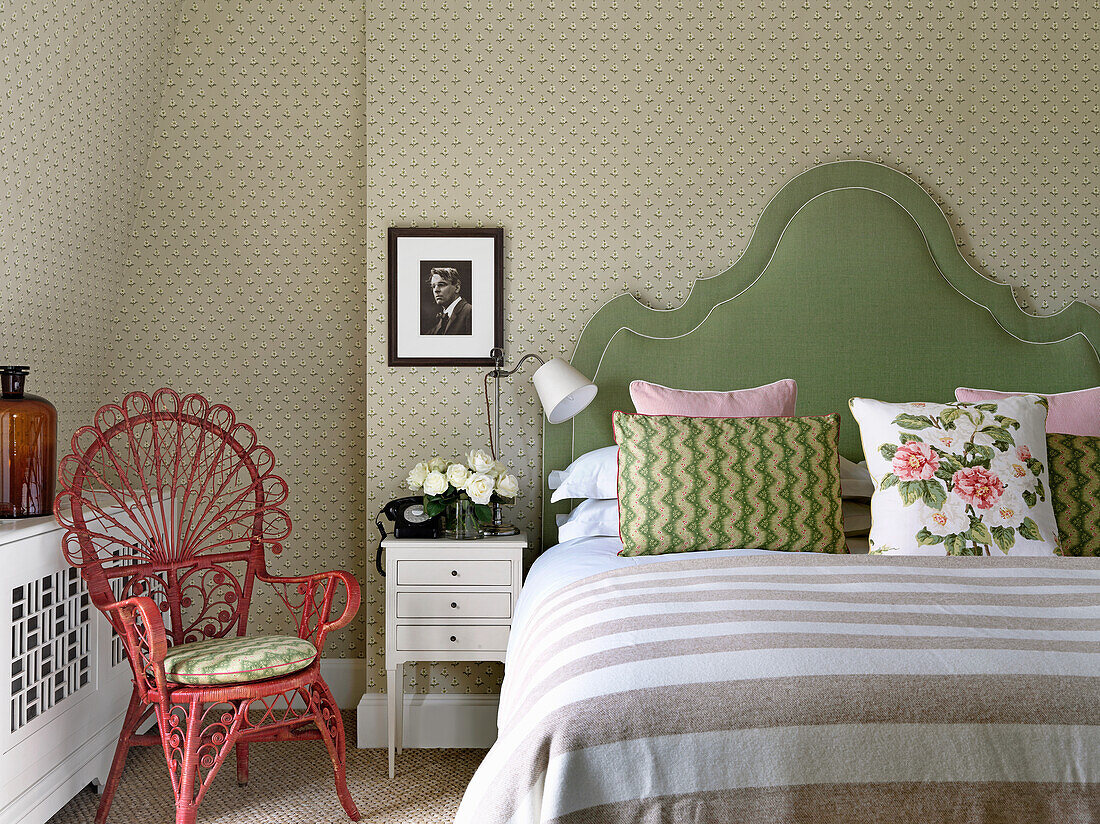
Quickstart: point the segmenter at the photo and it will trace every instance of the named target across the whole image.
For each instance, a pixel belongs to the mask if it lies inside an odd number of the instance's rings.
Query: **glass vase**
[[[0,518],[23,518],[50,515],[53,507],[56,464],[57,413],[53,405],[42,397],[24,393],[24,384],[29,368],[22,366],[0,366]]]
[[[444,536],[449,539],[466,540],[478,538],[480,534],[480,525],[474,511],[474,504],[470,499],[462,497],[449,504],[444,512]]]

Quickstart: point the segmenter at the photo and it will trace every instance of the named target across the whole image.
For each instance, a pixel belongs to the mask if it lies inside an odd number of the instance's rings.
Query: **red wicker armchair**
[[[337,793],[349,818],[360,819],[345,781],[345,738],[340,712],[318,669],[326,634],[350,623],[360,604],[359,584],[351,574],[338,571],[298,577],[276,577],[266,571],[265,550],[278,555],[292,525],[282,505],[288,495],[285,481],[273,473],[274,453],[258,444],[253,428],[236,421],[232,410],[193,394],[183,397],[163,388],[151,396],[138,392],[97,412],[94,425],[75,432],[71,453],[61,461],[57,517],[66,528],[64,547],[68,562],[80,568],[93,602],[120,636],[134,675],[134,690],[95,822],[104,824],[131,745],[162,745],[175,795],[177,824],[195,823],[198,805],[232,747],[236,749],[238,782],[248,781],[248,745],[254,742],[321,739],[333,760]],[[250,604],[256,586],[271,586],[293,615],[298,637],[246,636]],[[157,732],[142,735],[137,730],[155,713]],[[342,587],[344,608],[334,621],[330,613]]]

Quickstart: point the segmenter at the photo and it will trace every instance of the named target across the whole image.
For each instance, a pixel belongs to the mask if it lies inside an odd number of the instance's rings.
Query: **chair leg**
[[[342,805],[350,820],[359,821],[361,817],[347,787],[345,765],[345,736],[341,713],[329,688],[323,680],[319,680],[311,686],[310,695],[315,722],[320,732],[334,766],[336,789]]]
[[[192,801],[188,802],[177,801],[175,824],[196,824],[198,804]]]
[[[201,740],[201,721],[203,705],[199,699],[192,699],[188,707],[187,724],[182,742],[182,761],[179,767],[179,777],[175,795],[176,811],[175,824],[195,824],[197,816],[197,788],[198,750]]]
[[[112,804],[114,795],[122,775],[130,746],[131,737],[135,731],[141,715],[142,706],[135,689],[131,696],[107,779],[102,792],[95,819],[95,824],[105,824]]]
[[[236,761],[237,781],[240,786],[245,786],[249,778],[249,745],[246,743],[236,743]]]
[[[162,726],[162,738],[169,761],[169,769],[175,782],[176,824],[195,824],[198,808],[206,789],[216,776],[230,749],[235,745],[245,710],[239,705],[228,711],[218,710],[215,703],[204,714],[204,702],[199,698],[192,698],[188,705],[185,730],[180,730],[177,721]],[[215,749],[210,752],[212,738]]]

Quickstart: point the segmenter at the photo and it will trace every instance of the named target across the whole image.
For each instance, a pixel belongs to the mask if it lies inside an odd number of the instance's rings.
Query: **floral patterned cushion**
[[[995,402],[938,404],[930,403],[891,404],[855,397],[849,404],[859,425],[864,451],[875,487],[872,499],[872,522],[869,540],[871,553],[942,555],[1059,555],[1058,531],[1049,492],[1045,398],[1026,394]]]
[[[193,685],[228,684],[255,681],[289,674],[305,668],[313,662],[318,653],[312,642],[295,637],[277,636],[220,638],[184,644],[170,648],[164,660],[166,676],[172,682]]]

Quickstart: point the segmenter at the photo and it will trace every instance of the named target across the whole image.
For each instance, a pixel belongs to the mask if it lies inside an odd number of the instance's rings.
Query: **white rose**
[[[497,493],[502,497],[510,499],[517,497],[519,489],[517,478],[513,475],[509,474],[505,474],[497,480],[496,489]]]
[[[437,471],[433,471],[428,473],[423,483],[423,492],[427,495],[432,496],[442,494],[447,491],[448,483],[446,476],[441,472]]]
[[[446,477],[449,483],[457,489],[463,489],[470,473],[466,466],[456,463],[451,465],[447,468]]]
[[[440,472],[444,472],[448,466],[448,462],[439,457],[432,457],[427,463],[429,471]]]
[[[494,461],[493,465],[488,473],[494,478],[498,479],[506,475],[508,471],[508,468],[506,464],[500,461]]]
[[[421,462],[416,464],[410,472],[407,479],[407,486],[414,491],[419,491],[422,487],[425,479],[429,472],[429,468],[425,462]]]
[[[491,470],[495,462],[491,455],[480,449],[474,449],[469,452],[467,456],[467,464],[473,472],[483,474],[488,474]]]
[[[469,477],[466,483],[465,490],[469,496],[476,504],[485,505],[489,503],[494,490],[494,481],[489,475],[482,473],[475,473]]]

